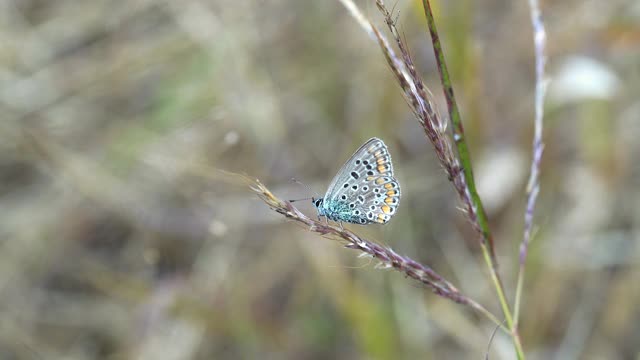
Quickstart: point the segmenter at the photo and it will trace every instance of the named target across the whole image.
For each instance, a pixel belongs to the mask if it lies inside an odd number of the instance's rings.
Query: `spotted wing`
[[[325,197],[325,201],[336,202],[343,202],[347,204],[351,212],[349,222],[361,224],[378,223],[383,224],[389,221],[396,211],[398,206],[401,193],[399,183],[394,177],[392,162],[388,149],[382,140],[376,138],[372,138],[362,145],[343,166],[331,183]]]

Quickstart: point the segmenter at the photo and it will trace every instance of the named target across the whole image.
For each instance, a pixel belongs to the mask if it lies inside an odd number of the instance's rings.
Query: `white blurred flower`
[[[608,65],[587,57],[579,57],[575,56],[567,59],[559,68],[553,76],[549,91],[549,98],[551,102],[561,105],[586,100],[604,100],[612,98],[619,89],[620,81],[618,77]]]

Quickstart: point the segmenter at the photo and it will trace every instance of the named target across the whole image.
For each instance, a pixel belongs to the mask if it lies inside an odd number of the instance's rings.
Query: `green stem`
[[[510,330],[512,339],[518,359],[523,360],[525,359],[525,357],[520,338],[518,332],[517,325],[514,321],[514,317],[513,316],[505,295],[503,286],[493,264],[492,265],[493,260],[486,246],[483,244],[481,247],[483,253],[484,259],[487,264],[490,271],[490,276],[499,299],[499,302],[503,312],[507,326]]]
[[[423,5],[427,19],[436,58],[446,100],[450,118],[453,125],[453,129],[454,139],[462,166],[464,175],[474,208],[476,212],[477,221],[482,233],[482,241],[488,245],[493,260],[493,264],[496,266],[493,240],[488,225],[488,219],[481,200],[477,192],[472,169],[470,155],[464,133],[464,129],[458,108],[445,59],[444,52],[439,37],[429,2],[428,0],[423,0]]]
[[[524,360],[525,356],[513,316],[505,295],[504,288],[498,273],[493,241],[488,224],[488,219],[480,198],[477,192],[473,175],[470,155],[464,134],[464,130],[459,112],[441,44],[430,5],[429,0],[422,0],[423,6],[427,20],[435,55],[451,121],[453,125],[453,136],[461,163],[467,186],[476,215],[478,225],[482,233],[481,247],[484,259],[487,266],[504,315],[507,326],[510,330],[518,360]]]
[[[525,265],[521,264],[520,269],[518,275],[514,305],[514,318],[515,326],[517,327],[519,323],[520,308],[521,302],[521,297],[524,279],[524,266]]]

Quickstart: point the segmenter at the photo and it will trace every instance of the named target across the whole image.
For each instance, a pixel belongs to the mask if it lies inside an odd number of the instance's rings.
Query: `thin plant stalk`
[[[427,20],[435,55],[451,121],[453,125],[453,135],[468,189],[477,215],[478,224],[481,229],[483,238],[481,244],[481,248],[485,262],[488,267],[507,325],[510,330],[518,359],[524,359],[525,356],[513,316],[505,295],[504,287],[497,270],[497,265],[491,233],[488,224],[487,216],[475,186],[470,156],[461,119],[447,67],[444,54],[435,23],[429,0],[421,0]]]
[[[395,27],[395,22],[384,4],[383,0],[376,0],[376,4],[382,13],[399,49],[401,57],[397,56],[387,40],[381,34],[350,0],[340,0],[369,35],[378,42],[390,68],[402,90],[407,103],[422,126],[428,138],[433,145],[439,161],[447,174],[464,206],[465,213],[474,228],[480,235],[480,246],[499,300],[511,336],[519,359],[524,359],[524,354],[517,330],[514,326],[513,318],[497,268],[493,248],[493,243],[488,225],[487,217],[475,188],[468,149],[465,142],[464,133],[444,58],[431,12],[428,3],[424,3],[435,52],[437,56],[443,84],[454,126],[454,138],[459,155],[455,155],[446,128],[448,122],[441,119],[435,108],[431,94],[417,74],[409,53]]]
[[[492,264],[496,266],[494,245],[493,240],[488,224],[488,218],[484,209],[481,199],[478,195],[474,179],[471,159],[467,144],[463,126],[454,93],[444,54],[435,23],[432,11],[428,0],[422,0],[423,6],[427,20],[443,89],[448,109],[450,120],[453,125],[453,138],[455,142],[464,175],[471,198],[477,214],[477,221],[481,229],[482,236],[482,240],[489,249],[492,259]]]
[[[514,321],[518,324],[521,306],[521,299],[524,280],[525,267],[528,249],[532,234],[534,212],[537,198],[540,188],[539,178],[540,166],[544,148],[544,144],[542,139],[543,125],[543,107],[547,84],[545,77],[545,72],[546,56],[545,52],[546,42],[546,33],[538,0],[529,0],[530,15],[534,38],[536,70],[535,109],[533,146],[533,153],[530,171],[530,175],[527,186],[527,201],[525,213],[524,231],[523,240],[520,247],[519,256],[519,271],[517,279],[516,292],[514,306]]]
[[[453,137],[446,132],[448,121],[441,119],[435,107],[432,96],[417,72],[407,48],[397,31],[395,21],[382,0],[376,0],[376,4],[383,15],[399,50],[399,57],[386,39],[357,8],[351,0],[340,0],[370,36],[377,41],[391,70],[402,90],[405,99],[434,147],[436,155],[464,206],[463,210],[478,234],[480,247],[508,327],[518,359],[525,358],[516,323],[505,294],[505,290],[499,275],[492,236],[488,224],[488,219],[480,198],[477,192],[473,175],[470,156],[463,127],[446,64],[444,53],[438,35],[432,11],[428,0],[423,0],[423,5],[429,28],[443,88],[453,129]]]

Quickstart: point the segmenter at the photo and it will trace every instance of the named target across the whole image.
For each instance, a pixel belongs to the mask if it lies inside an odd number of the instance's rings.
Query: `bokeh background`
[[[466,293],[499,315],[499,308],[469,225],[457,208],[456,198],[423,134],[406,105],[377,47],[337,1],[113,0],[1,0],[0,13],[0,359],[443,359],[484,358],[494,326],[469,310],[441,299],[394,271],[376,269],[374,263],[271,212],[241,181],[220,177],[217,168],[254,176],[285,200],[322,194],[339,167],[363,141],[376,135],[388,143],[404,193],[398,213],[388,225],[350,228],[433,267]],[[529,258],[521,327],[523,340],[530,359],[640,359],[640,3],[632,0],[542,1],[548,34],[548,77],[552,79],[546,103],[545,148],[535,238]],[[531,154],[534,87],[532,37],[527,2],[503,0],[433,2],[469,140],[478,184],[490,217],[508,296],[513,297],[518,247],[522,237],[525,186]],[[419,1],[401,0],[395,4],[399,25],[425,78],[445,114],[431,47]],[[488,352],[491,359],[513,358],[510,340],[498,332]],[[384,24],[372,0],[359,0],[360,9],[380,27]],[[294,177],[308,185],[313,191],[289,181]],[[299,207],[313,216],[310,202]]]

